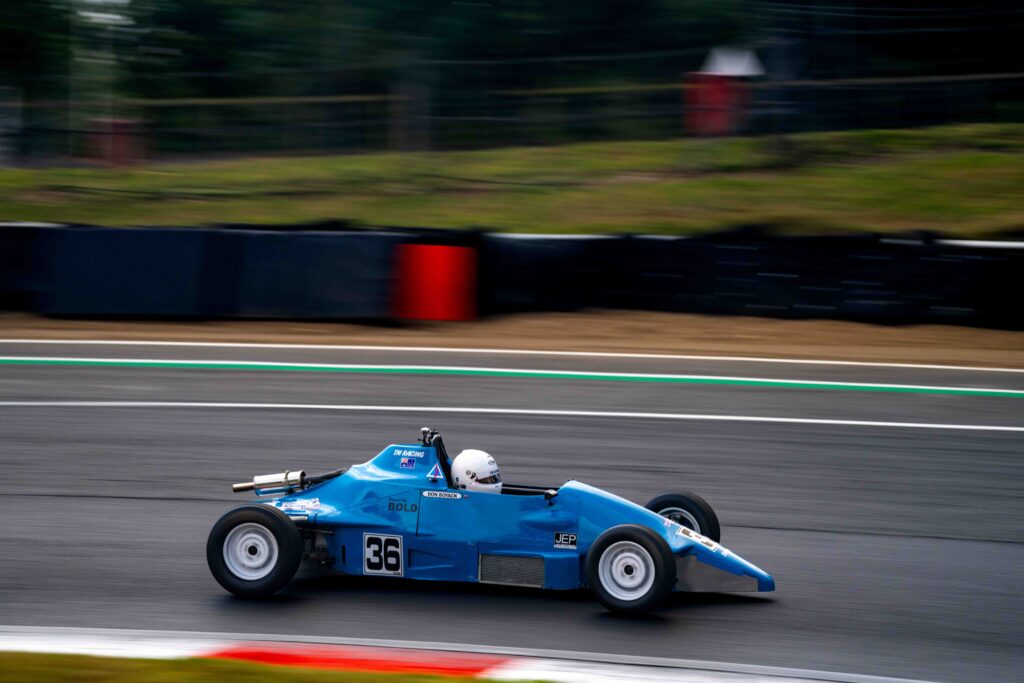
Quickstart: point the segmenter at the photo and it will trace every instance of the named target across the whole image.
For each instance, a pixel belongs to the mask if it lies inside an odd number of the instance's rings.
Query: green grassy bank
[[[906,130],[851,131],[772,137],[600,143],[463,152],[248,158],[109,169],[92,167],[0,170],[0,220],[84,222],[112,225],[191,225],[215,222],[285,223],[340,218],[381,225],[457,227],[479,226],[502,230],[556,233],[626,232],[690,234],[754,223],[767,224],[785,232],[820,233],[932,229],[958,236],[987,237],[1024,229],[1024,124],[973,124]]]

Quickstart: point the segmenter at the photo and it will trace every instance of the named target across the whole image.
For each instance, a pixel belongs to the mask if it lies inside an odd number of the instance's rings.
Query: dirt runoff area
[[[787,320],[626,311],[589,311],[585,312],[512,315],[465,323],[421,323],[391,326],[344,323],[278,321],[220,321],[202,322],[63,320],[16,314],[0,314],[0,339],[76,339],[422,346],[716,355],[962,365],[1024,368],[1024,332],[937,325],[885,326],[822,320]]]

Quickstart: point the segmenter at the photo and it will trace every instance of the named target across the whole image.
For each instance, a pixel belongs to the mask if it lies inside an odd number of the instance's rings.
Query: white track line
[[[338,404],[251,403],[227,402],[92,401],[0,401],[0,408],[125,408],[214,409],[289,410],[371,412],[405,412],[540,416],[698,421],[792,424],[887,428],[1006,432],[1024,433],[1024,426],[1014,426],[876,421],[706,414],[561,410],[423,406],[385,406]]]
[[[545,369],[502,367],[425,365],[342,364],[275,361],[258,361],[234,359],[167,359],[133,358],[21,356],[0,356],[0,362],[13,361],[30,361],[42,364],[77,362],[111,366],[142,366],[155,363],[185,367],[206,366],[216,369],[224,365],[235,365],[272,368],[284,366],[307,369],[400,372],[475,373],[514,376],[531,375],[558,378],[590,378],[594,379],[611,378],[643,380],[735,382],[753,385],[773,385],[778,384],[800,386],[812,385],[819,387],[966,393],[973,392],[994,392],[1024,397],[1024,390],[984,387],[873,383],[801,379],[711,375],[582,371],[567,369]]]
[[[448,347],[416,346],[301,344],[271,343],[108,340],[81,339],[77,340],[23,339],[0,339],[0,344],[26,344],[120,346],[142,346],[273,349],[438,353],[554,356],[589,358],[609,358],[725,362],[824,365],[862,367],[872,367],[1013,373],[1024,373],[1024,368],[1017,368],[907,363],[759,357],[652,353],[603,352]]]
[[[556,679],[564,681],[592,679],[564,677],[572,668],[569,663],[601,664],[649,668],[692,675],[678,680],[733,680],[746,682],[798,680],[843,683],[926,683],[918,680],[795,668],[753,665],[712,661],[527,648],[520,648],[453,643],[298,635],[92,628],[74,628],[0,625],[0,643],[7,641],[12,644],[21,639],[33,642],[41,648],[48,642],[58,652],[63,639],[68,639],[78,646],[94,640],[102,644],[116,641],[152,644],[164,639],[185,650],[190,641],[200,643],[203,648],[207,642],[251,642],[332,645],[409,649],[534,658],[540,663],[549,665],[545,670],[560,674]],[[698,673],[708,674],[708,678],[698,679],[691,676]],[[612,680],[639,680],[626,677]]]

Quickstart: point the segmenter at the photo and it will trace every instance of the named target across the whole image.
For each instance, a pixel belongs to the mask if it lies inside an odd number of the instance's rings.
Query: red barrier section
[[[475,677],[486,670],[509,661],[507,657],[462,653],[363,647],[335,646],[291,645],[276,643],[252,643],[227,648],[207,655],[211,658],[237,660],[284,666],[353,671],[450,676],[466,678]]]
[[[413,244],[403,244],[398,247],[396,262],[395,314],[398,318],[412,320],[455,321],[471,320],[476,318],[477,253],[474,248],[462,247]]]

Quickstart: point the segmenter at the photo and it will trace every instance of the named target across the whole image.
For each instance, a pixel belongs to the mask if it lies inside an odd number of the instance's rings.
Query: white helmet
[[[495,460],[485,451],[473,449],[465,449],[457,455],[452,464],[452,474],[456,488],[491,493],[501,493],[502,486],[499,468]]]

